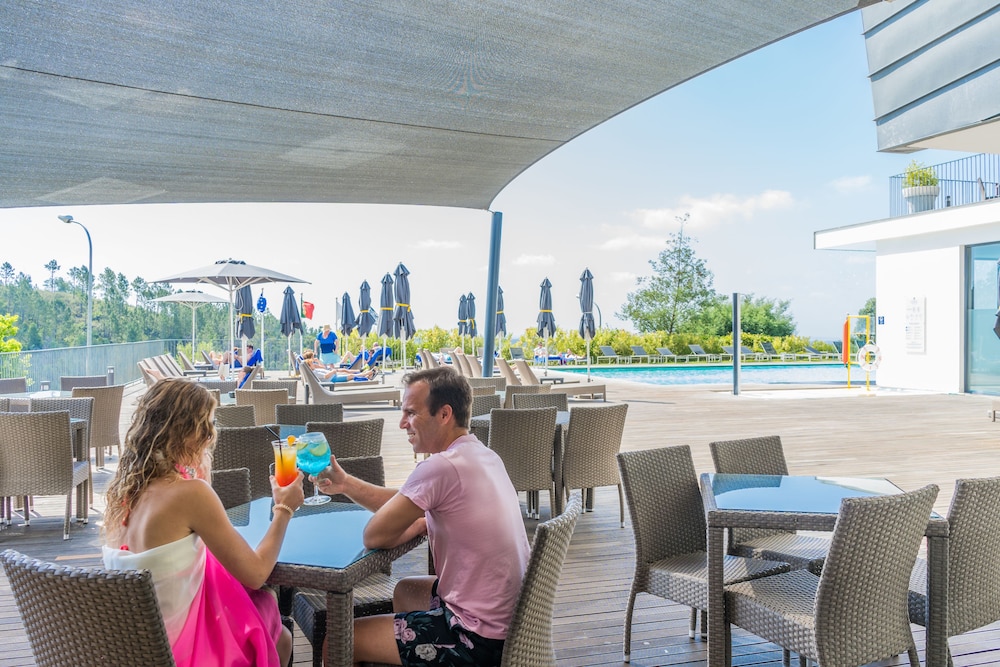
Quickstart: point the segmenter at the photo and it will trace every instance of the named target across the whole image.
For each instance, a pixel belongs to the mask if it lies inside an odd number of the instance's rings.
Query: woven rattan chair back
[[[240,427],[256,426],[255,410],[254,406],[250,405],[236,406],[238,405],[223,405],[216,408],[215,416],[216,426],[225,428]]]
[[[98,468],[103,467],[104,457],[104,449],[115,447],[118,451],[119,459],[121,454],[120,426],[121,412],[124,385],[113,385],[100,387],[76,387],[72,389],[72,398],[89,397],[94,399],[92,420],[90,424],[89,433],[90,444],[96,451],[96,460]]]
[[[492,387],[495,392],[501,392],[505,390],[507,383],[506,379],[502,377],[491,377],[487,378],[481,377],[467,378],[467,380],[472,388],[482,387]]]
[[[30,558],[12,550],[5,550],[0,558],[20,613],[38,667],[63,667],[67,665],[153,665],[169,667],[175,664],[150,574],[146,571],[112,571],[67,567]],[[123,613],[127,613],[128,622],[123,622]]]
[[[70,391],[77,387],[103,387],[108,386],[106,375],[96,375],[92,376],[60,376],[60,389],[63,391]]]
[[[221,406],[221,394],[220,390],[216,389],[205,389],[212,397],[215,402],[216,409]]]
[[[250,502],[251,498],[250,472],[247,467],[240,468],[212,470],[210,483],[226,509]]]
[[[9,411],[10,407],[10,399],[6,397],[0,397],[0,412],[4,412]]]
[[[555,595],[563,565],[581,509],[581,498],[577,495],[570,500],[562,514],[538,525],[535,532],[531,554],[504,646],[501,667],[544,667],[557,665],[552,642],[552,618]]]
[[[817,655],[811,657],[822,665],[832,667],[862,665],[893,656],[914,645],[905,604],[909,579],[938,491],[938,486],[930,485],[913,492],[889,496],[843,499],[830,549],[816,592],[815,619]]]
[[[223,393],[227,394],[234,391],[237,387],[237,382],[234,380],[226,380],[213,379],[209,380],[199,380],[198,384],[208,389],[215,389]]]
[[[709,444],[716,473],[771,475],[789,475],[788,469],[780,437],[775,435],[724,441],[716,441]],[[730,552],[737,544],[768,536],[794,532],[778,530],[745,528],[733,528],[728,533]]]
[[[491,386],[472,386],[471,388],[473,397],[481,396],[496,395],[496,390]]]
[[[288,404],[275,406],[275,414],[278,424],[291,425],[304,425],[311,421],[316,422],[343,422],[343,404]]]
[[[250,405],[254,406],[256,425],[273,424],[276,417],[275,406],[279,404],[289,404],[287,388],[277,389],[235,389],[236,406]]]
[[[515,373],[508,362],[500,356],[496,360],[497,365],[500,370],[502,376],[506,383],[507,387],[514,386],[518,386],[522,384],[520,380]]]
[[[0,378],[0,393],[23,393],[27,392],[27,377],[19,377],[17,378]]]
[[[551,465],[556,424],[556,408],[550,407],[535,409],[496,409],[492,411],[487,445],[500,456],[516,491],[532,492],[545,490],[549,492],[550,508],[554,508],[553,485]],[[530,512],[533,504],[529,499],[527,506]],[[538,515],[536,506],[534,516]]]
[[[513,394],[534,394],[549,393],[552,388],[548,385],[512,385],[508,384],[505,396],[504,407],[508,409],[513,408]]]
[[[308,432],[323,432],[330,446],[331,452],[337,459],[348,458],[381,456],[382,437],[385,421],[380,418],[367,420],[357,420],[346,422],[310,422],[305,425]]]
[[[77,487],[84,484],[83,490],[87,492],[90,469],[88,461],[74,461],[69,411],[52,412],[0,413],[0,498],[55,495],[66,495],[64,539],[68,539],[72,497]],[[29,525],[30,517],[25,500],[25,525]],[[77,503],[87,502],[85,497],[78,496]]]
[[[252,499],[271,496],[270,480],[270,465],[275,461],[271,442],[275,439],[274,435],[262,426],[217,428],[217,441],[213,457],[213,470],[220,470],[243,467],[249,468]]]
[[[601,486],[617,486],[619,495],[620,523],[624,528],[624,502],[619,470],[615,458],[620,449],[628,407],[624,402],[599,406],[576,407],[571,411],[563,455],[563,485],[565,489],[590,489]]]
[[[68,411],[71,418],[86,420],[87,426],[84,433],[83,440],[88,453],[90,446],[90,425],[93,418],[93,409],[94,399],[90,397],[80,397],[78,398],[48,398],[30,399],[29,406],[29,412],[45,412]]]
[[[560,411],[569,411],[567,394],[557,393],[527,394],[516,393],[512,395],[512,402],[515,409],[554,407]]]
[[[288,403],[292,404],[297,401],[297,392],[299,381],[293,378],[288,379],[254,380],[250,383],[250,389],[259,390],[285,389],[288,394]]]
[[[470,417],[477,417],[490,414],[493,409],[502,408],[502,402],[500,396],[493,392],[492,394],[483,396],[474,396],[470,413]],[[490,429],[488,424],[484,426],[472,426],[469,432],[484,444],[488,443]]]

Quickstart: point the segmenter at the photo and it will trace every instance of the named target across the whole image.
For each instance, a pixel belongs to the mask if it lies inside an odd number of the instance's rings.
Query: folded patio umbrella
[[[587,366],[587,374],[588,382],[590,381],[591,367],[590,351],[591,343],[596,331],[593,313],[593,274],[586,268],[580,278],[581,284],[581,289],[579,297],[582,314],[579,327],[579,332],[586,342]]]
[[[357,318],[357,328],[360,336],[364,337],[368,335],[374,326],[376,321],[371,308],[371,302],[370,285],[366,280],[360,285],[359,308],[359,312]]]
[[[341,313],[341,320],[340,331],[342,334],[346,346],[346,339],[356,327],[356,317],[351,302],[349,293],[345,291],[342,296]],[[340,352],[346,352],[346,347],[342,344]]]
[[[467,297],[466,301],[468,312],[468,317],[467,330],[471,340],[471,351],[474,356],[476,354],[475,343],[475,338],[478,334],[476,322],[476,313],[475,296],[471,291]]]
[[[294,369],[292,364],[291,349],[291,336],[297,328],[301,334],[302,330],[301,316],[296,302],[294,290],[289,286],[284,291],[282,307],[280,318],[280,325],[282,334],[286,336],[289,366],[289,374],[293,373]]]
[[[248,339],[253,338],[256,332],[254,320],[254,301],[251,286],[247,285],[237,291],[235,304],[238,316],[238,320],[236,328],[236,336]]]
[[[541,289],[540,295],[539,306],[540,311],[537,320],[537,334],[544,337],[546,352],[544,356],[546,369],[548,364],[548,347],[549,337],[555,334],[556,327],[552,307],[551,284],[547,276],[540,285]]]
[[[402,368],[406,368],[406,340],[412,338],[416,331],[410,303],[410,289],[408,279],[409,271],[401,262],[397,267],[395,273],[395,293],[396,305],[393,326],[396,338],[402,338]]]
[[[393,336],[393,312],[394,308],[393,285],[393,280],[390,274],[386,273],[382,280],[382,288],[380,298],[380,313],[378,321],[378,335],[385,337]]]
[[[503,291],[501,287],[498,287],[497,311],[496,316],[496,327],[495,331],[496,335],[503,336],[507,335],[507,328],[506,318],[504,312],[504,306]]]
[[[458,334],[464,338],[467,332],[468,309],[467,302],[467,298],[464,294],[460,296],[458,311]]]

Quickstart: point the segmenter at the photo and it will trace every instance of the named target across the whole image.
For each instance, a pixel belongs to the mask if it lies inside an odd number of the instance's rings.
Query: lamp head
[[[74,222],[74,219],[72,215],[59,215],[61,216],[57,216],[59,220],[63,221],[65,223],[69,223]]]

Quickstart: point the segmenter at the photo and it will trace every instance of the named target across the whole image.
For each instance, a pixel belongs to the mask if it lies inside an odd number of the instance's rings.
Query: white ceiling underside
[[[254,3],[169,0],[5,0],[0,7],[0,207],[177,202],[312,202],[424,204],[485,209],[513,178],[551,151],[603,121],[679,83],[755,49],[856,8],[859,0],[634,0],[518,2],[479,0],[369,2],[282,0]]]

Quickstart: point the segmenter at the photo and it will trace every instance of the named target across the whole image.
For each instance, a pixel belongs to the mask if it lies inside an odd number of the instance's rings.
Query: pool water
[[[613,379],[659,385],[732,384],[733,371],[731,366],[688,366],[681,364],[660,367],[592,366],[591,377]],[[753,384],[847,384],[847,369],[841,363],[796,363],[792,364],[764,364],[742,365],[740,383]],[[581,366],[572,367],[560,366],[552,369],[567,373],[586,374],[586,368]],[[851,382],[865,383],[865,373],[855,366],[851,370]],[[876,373],[872,373],[873,382]]]

